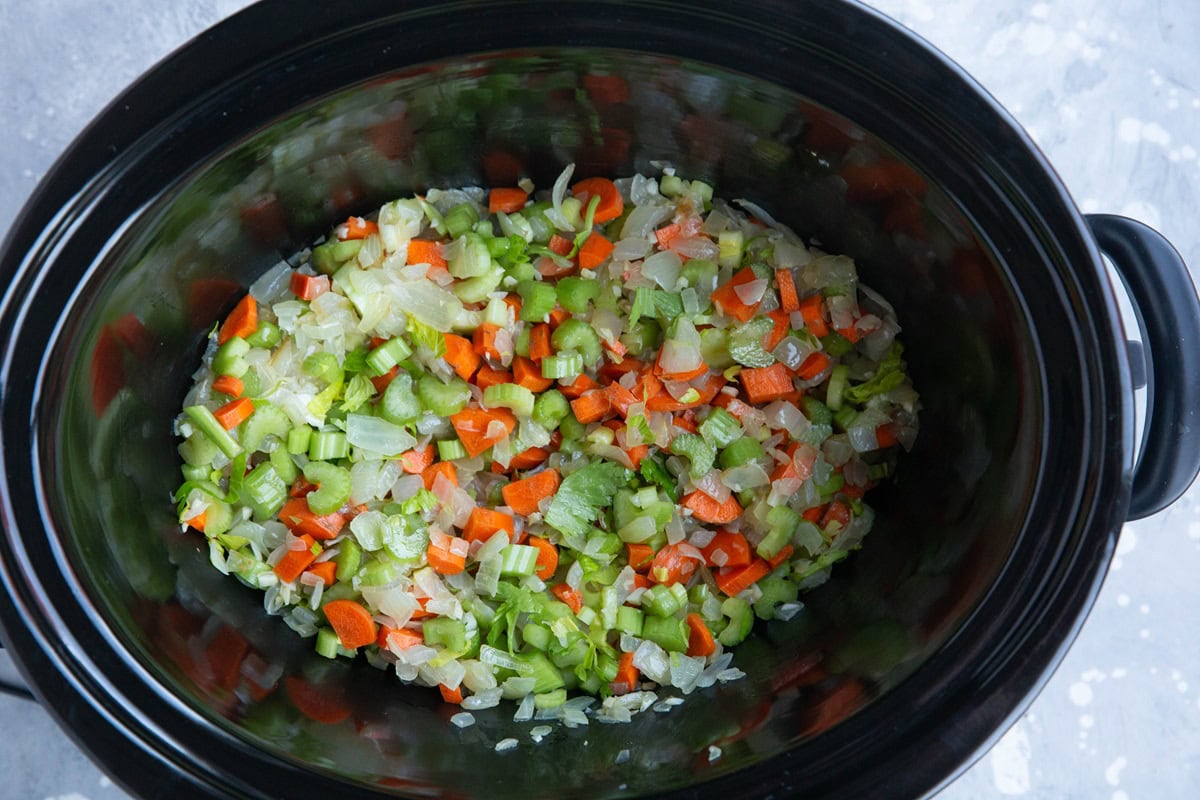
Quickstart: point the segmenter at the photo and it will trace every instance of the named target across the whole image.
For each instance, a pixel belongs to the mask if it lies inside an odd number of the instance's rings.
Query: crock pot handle
[[[1136,220],[1114,215],[1090,215],[1086,216],[1102,252],[1107,255],[1123,279],[1131,297],[1144,344],[1147,398],[1147,413],[1140,455],[1134,470],[1128,519],[1139,519],[1165,509],[1186,491],[1200,471],[1200,301],[1185,262],[1172,245],[1158,232]]]

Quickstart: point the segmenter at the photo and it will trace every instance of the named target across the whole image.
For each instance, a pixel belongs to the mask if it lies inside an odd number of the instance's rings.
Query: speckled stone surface
[[[872,5],[905,24],[958,61],[1006,106],[1043,148],[1084,211],[1123,212],[1165,232],[1200,276],[1200,47],[1200,4],[1192,0],[1056,0],[1034,3],[1024,0],[874,0]],[[1069,654],[1027,713],[963,775],[938,796],[947,800],[1009,797],[1132,800],[1200,797],[1200,490],[1195,488],[1167,512],[1124,526],[1115,560],[1094,609]],[[0,5],[0,29],[6,34],[0,60],[0,227],[7,226],[59,152],[116,93],[157,60],[209,25],[247,4],[238,0],[182,0],[178,2],[66,0],[8,0]],[[9,732],[0,743],[0,797],[104,800],[126,797],[77,748],[37,704],[0,695],[0,716]]]

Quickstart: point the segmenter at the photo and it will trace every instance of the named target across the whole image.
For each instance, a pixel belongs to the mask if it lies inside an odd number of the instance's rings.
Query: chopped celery
[[[659,192],[666,197],[673,198],[677,197],[685,192],[686,188],[684,180],[676,175],[670,175],[664,174],[659,181]]]
[[[752,437],[744,436],[733,442],[721,451],[719,458],[719,463],[722,469],[730,469],[765,457],[765,453],[760,443]]]
[[[763,594],[754,604],[754,612],[760,619],[769,620],[774,618],[776,609],[783,604],[796,602],[799,591],[798,585],[785,577],[773,575],[759,581],[757,585]]]
[[[285,447],[279,446],[274,449],[269,456],[269,460],[278,475],[286,484],[291,485],[296,479],[298,475],[298,469],[291,455]]]
[[[351,488],[351,478],[349,470],[324,461],[312,461],[304,466],[303,473],[307,481],[320,487],[307,495],[308,506],[313,513],[320,515],[330,514],[336,511],[349,500]]]
[[[735,268],[740,266],[743,256],[745,240],[741,231],[723,231],[718,236],[719,257],[718,262],[721,267],[728,268]]]
[[[724,600],[721,607],[721,613],[730,620],[718,637],[720,643],[726,647],[732,647],[742,642],[749,634],[752,628],[754,620],[754,613],[749,602],[739,597],[731,597]]]
[[[514,414],[525,418],[532,414],[535,403],[535,396],[528,388],[512,383],[502,383],[489,386],[484,390],[483,402],[488,408],[501,407],[506,407],[512,410]]]
[[[184,408],[184,412],[200,432],[204,435],[224,453],[227,457],[232,458],[243,452],[241,445],[229,434],[208,408],[200,405],[195,405]]]
[[[338,431],[314,431],[309,439],[308,458],[313,461],[334,460],[346,457],[349,453],[349,447],[345,433]]]
[[[246,337],[246,342],[253,347],[258,348],[273,348],[281,342],[282,338],[282,333],[279,327],[275,324],[267,320],[260,320],[255,331]]]
[[[466,458],[468,453],[464,444],[459,439],[451,439],[437,441],[438,458],[442,461],[452,461],[458,459]]]
[[[830,357],[839,358],[852,350],[855,346],[850,341],[837,332],[831,332],[820,339],[822,348]]]
[[[232,337],[219,347],[214,355],[212,363],[213,371],[217,374],[240,378],[245,375],[250,365],[245,361],[244,356],[249,353],[251,346],[245,339],[238,337]]]
[[[417,381],[417,395],[423,408],[441,417],[448,417],[463,410],[471,399],[470,391],[466,382],[457,377],[452,377],[448,383],[444,383],[434,375],[426,373]]]
[[[412,355],[412,350],[402,338],[394,337],[370,351],[366,357],[366,363],[374,375],[383,375],[400,362]]]
[[[551,336],[551,342],[556,351],[576,351],[582,356],[582,363],[589,367],[594,367],[602,357],[602,349],[599,336],[594,328],[588,323],[578,319],[572,318],[563,321]],[[545,360],[543,360],[543,376],[548,377],[545,373]]]
[[[287,436],[291,429],[291,421],[285,412],[275,406],[265,402],[261,402],[255,405],[255,410],[246,422],[242,432],[242,446],[250,452],[259,451],[267,436],[274,436],[282,441]]]
[[[287,499],[288,493],[288,485],[279,475],[270,462],[264,462],[253,469],[243,480],[243,492],[252,505],[257,519],[269,518],[277,513]]]
[[[690,474],[693,479],[698,479],[712,469],[716,455],[715,449],[701,435],[690,433],[680,433],[671,441],[670,448],[671,452],[688,458],[690,465]]]
[[[348,581],[357,573],[362,561],[363,553],[361,548],[352,536],[348,536],[338,543],[338,552],[334,557],[336,568],[335,576],[337,581]]]
[[[829,407],[816,398],[806,394],[802,399],[802,411],[812,424],[830,424],[833,420],[833,416]]]
[[[681,605],[677,597],[666,585],[656,584],[645,591],[642,597],[641,605],[643,610],[649,614],[662,617],[671,616],[680,610]]]
[[[544,651],[548,648],[551,635],[550,630],[546,626],[536,622],[528,622],[522,629],[522,638],[526,644],[540,651]]]
[[[340,644],[339,638],[332,628],[326,627],[322,627],[318,629],[315,644],[315,651],[320,655],[326,658],[333,659],[337,657]]]
[[[307,425],[300,425],[291,429],[287,434],[286,447],[288,453],[293,455],[306,454],[309,448],[313,429]]]
[[[439,646],[448,652],[458,654],[464,652],[467,648],[467,637],[464,622],[446,617],[431,617],[424,620],[422,627],[422,631],[425,643],[430,646]]]
[[[647,616],[644,621],[642,637],[654,642],[670,652],[686,652],[688,648],[689,628],[685,621],[672,616]],[[753,623],[753,614],[749,618]]]
[[[456,239],[471,230],[480,219],[478,212],[473,204],[465,202],[451,208],[444,216],[443,220],[449,236]]]
[[[709,443],[716,448],[725,448],[743,434],[741,423],[731,414],[723,408],[714,407],[706,418],[698,427],[699,434]]]
[[[544,378],[555,380],[570,380],[579,376],[583,372],[584,359],[579,353],[572,351],[567,351],[543,357],[541,365],[541,371]]]
[[[621,605],[617,610],[615,629],[633,636],[641,636],[643,628],[644,612],[631,606]]]
[[[534,423],[548,430],[553,430],[558,427],[562,420],[570,414],[570,406],[564,395],[556,389],[551,389],[536,396],[531,416]]]
[[[561,278],[556,286],[558,303],[568,311],[574,314],[585,314],[590,303],[596,300],[600,291],[600,284],[598,280],[573,276]]]
[[[535,280],[523,280],[518,282],[516,289],[522,300],[522,304],[519,319],[528,322],[544,322],[550,313],[554,311],[556,300],[556,291],[554,286],[546,282]]]
[[[513,544],[505,547],[501,552],[501,576],[521,576],[532,575],[535,570],[539,551],[534,547],[526,545],[519,545]]]

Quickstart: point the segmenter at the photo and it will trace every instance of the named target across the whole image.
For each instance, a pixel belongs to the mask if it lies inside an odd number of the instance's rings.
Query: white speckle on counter
[[[1124,790],[1118,789],[1112,793],[1111,800],[1129,800],[1129,796]]]
[[[1125,769],[1128,764],[1127,760],[1124,756],[1120,756],[1113,761],[1105,770],[1105,781],[1114,787],[1120,784],[1120,773]]]
[[[1029,764],[1031,756],[1030,742],[1022,721],[1018,721],[993,748],[990,755],[995,789],[1003,795],[1022,795],[1028,792],[1031,787]]]
[[[1116,601],[1117,605],[1121,607],[1126,607],[1130,604],[1131,600],[1129,594],[1122,593],[1117,596]]]
[[[1048,52],[1054,45],[1057,37],[1053,28],[1047,25],[1034,23],[1025,26],[1021,34],[1021,39],[1027,53],[1034,55],[1040,55]]]
[[[1084,682],[1076,682],[1069,687],[1069,695],[1071,702],[1080,707],[1084,707],[1091,703],[1093,696],[1093,692],[1090,686]]]
[[[1110,677],[1117,679],[1124,678],[1128,673],[1125,668],[1114,668],[1110,674]]]
[[[1093,727],[1095,721],[1093,716],[1088,714],[1080,716],[1079,720],[1080,728],[1089,729]]]
[[[1050,13],[1050,7],[1045,3],[1035,3],[1030,9],[1030,16],[1043,20],[1049,17]]]

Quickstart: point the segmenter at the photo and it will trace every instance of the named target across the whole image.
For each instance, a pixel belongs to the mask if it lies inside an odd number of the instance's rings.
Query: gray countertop
[[[913,29],[962,64],[1012,112],[1049,156],[1082,210],[1123,213],[1155,226],[1171,239],[1195,270],[1200,270],[1200,53],[1200,5],[1193,0],[1050,0],[1034,3],[1027,0],[876,0],[871,4]],[[1095,607],[1066,659],[1035,702],[994,747],[939,796],[948,800],[1007,797],[1132,799],[1200,798],[1200,488],[1195,488],[1167,512],[1125,526],[1115,558]],[[0,63],[0,228],[10,223],[42,174],[86,122],[136,76],[185,40],[247,4],[238,0],[184,0],[175,4],[133,0],[121,4],[88,0],[11,0],[0,5],[0,27],[6,37]],[[0,745],[1,797],[94,800],[126,797],[77,748],[38,705],[0,695],[0,716],[10,733]]]

